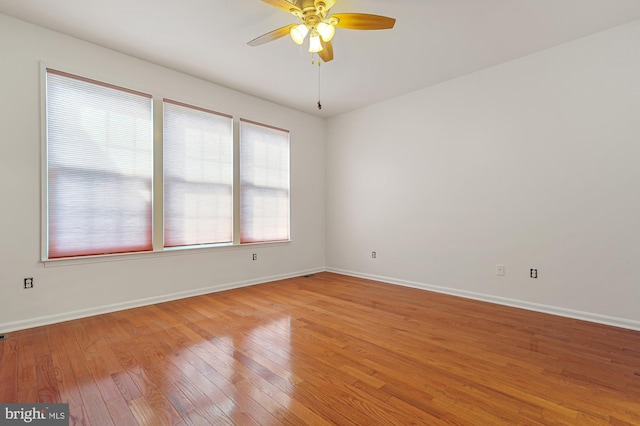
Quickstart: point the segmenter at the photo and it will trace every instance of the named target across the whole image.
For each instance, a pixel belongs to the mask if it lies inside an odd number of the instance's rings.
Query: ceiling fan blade
[[[325,62],[329,62],[329,61],[333,60],[333,47],[331,41],[325,42],[321,40],[321,45],[322,43],[323,50],[322,50],[318,52],[318,56]]]
[[[261,0],[264,2],[270,5],[280,9],[286,12],[290,13],[293,11],[302,12],[302,10],[297,6],[293,3],[290,2],[286,0]]]
[[[291,28],[298,24],[292,24],[285,26],[272,31],[262,35],[246,43],[250,46],[258,46],[275,40],[285,36],[289,35]]]
[[[389,29],[393,28],[396,20],[389,17],[376,15],[356,13],[342,13],[331,15],[331,18],[336,18],[340,21],[334,26],[337,28],[360,30],[372,30]]]

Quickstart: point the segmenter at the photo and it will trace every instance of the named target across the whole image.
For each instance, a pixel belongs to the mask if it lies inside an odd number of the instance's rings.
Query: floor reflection
[[[193,339],[191,343],[171,356],[171,362],[176,368],[176,373],[167,387],[177,386],[188,402],[208,421],[216,424],[237,423],[247,423],[248,412],[253,419],[263,425],[278,423],[278,416],[286,413],[290,405],[294,382],[291,366],[291,319],[288,315],[276,319],[270,318],[269,322],[251,325],[239,323],[224,326],[213,320],[200,321],[196,326],[190,325],[182,327],[181,332],[190,334]],[[225,334],[217,334],[222,328]]]

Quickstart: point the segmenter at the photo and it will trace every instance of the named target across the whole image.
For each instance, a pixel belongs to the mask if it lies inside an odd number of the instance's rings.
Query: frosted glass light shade
[[[310,37],[309,50],[309,52],[314,53],[316,53],[322,51],[323,49],[320,38],[320,36],[316,33]]]
[[[317,25],[317,30],[320,36],[324,42],[328,42],[331,41],[335,34],[335,27],[332,25],[325,22],[322,22]]]
[[[290,35],[292,39],[296,44],[300,45],[303,43],[306,36],[309,30],[306,25],[302,24],[300,24],[291,28],[290,33]]]

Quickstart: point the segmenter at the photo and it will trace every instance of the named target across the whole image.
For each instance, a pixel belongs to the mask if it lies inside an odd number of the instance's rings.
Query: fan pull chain
[[[318,65],[318,99],[317,106],[320,111],[322,108],[321,99],[320,101],[321,95],[321,84],[320,71],[321,61],[319,60],[317,61]]]

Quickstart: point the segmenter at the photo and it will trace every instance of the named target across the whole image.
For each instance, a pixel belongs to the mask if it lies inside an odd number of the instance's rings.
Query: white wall
[[[321,270],[325,266],[324,161],[325,121],[158,66],[0,15],[0,78],[2,87],[0,101],[0,200],[0,333],[8,331],[126,307]],[[55,67],[177,100],[288,129],[291,133],[291,190],[292,202],[291,243],[215,249],[149,256],[119,258],[115,261],[44,267],[40,261],[40,185],[41,181],[40,166],[40,105],[41,101],[39,64],[41,60]],[[22,288],[24,277],[35,277],[35,287],[29,291]],[[250,255],[258,252],[258,261],[252,261]]]
[[[331,270],[628,327],[640,329],[640,20],[639,21],[331,119],[327,129],[327,267]],[[506,276],[496,276],[496,264],[505,264]],[[539,279],[529,279],[529,268],[538,268]],[[371,251],[377,251],[377,259],[371,259]]]

